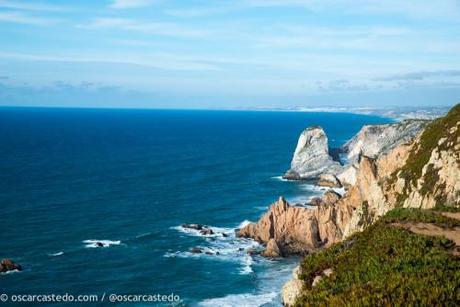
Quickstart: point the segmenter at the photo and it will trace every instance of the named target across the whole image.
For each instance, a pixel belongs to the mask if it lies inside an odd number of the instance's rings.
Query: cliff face
[[[282,198],[274,204],[270,208],[257,223],[248,225],[239,231],[239,235],[253,238],[264,243],[274,239],[284,255],[299,253],[307,253],[319,247],[326,247],[343,239],[371,224],[391,209],[398,207],[431,208],[437,205],[451,205],[460,206],[460,105],[456,105],[445,117],[432,122],[411,142],[392,141],[393,145],[386,146],[387,149],[372,157],[361,155],[356,166],[355,182],[347,191],[343,197],[331,197],[331,193],[326,193],[318,206],[314,209],[292,207]]]
[[[367,125],[362,128],[357,135],[347,142],[341,149],[342,152],[345,152],[350,163],[356,163],[361,155],[367,156],[372,158],[376,158],[383,153],[387,152],[401,144],[411,142],[430,121],[425,120],[403,120],[405,121],[390,124],[378,125]]]
[[[318,127],[311,127],[304,130],[300,136],[291,163],[291,168],[285,173],[284,177],[288,179],[300,179],[313,178],[325,172],[333,172],[339,170],[341,167],[339,163],[333,160],[329,153],[327,136],[322,128]]]

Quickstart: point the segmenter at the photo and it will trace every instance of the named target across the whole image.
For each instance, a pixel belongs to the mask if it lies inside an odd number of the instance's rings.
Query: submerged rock
[[[200,234],[205,235],[213,235],[214,233],[215,232],[211,229],[207,228],[202,228],[204,229],[200,230]]]
[[[325,132],[321,127],[316,126],[305,129],[300,135],[291,163],[291,168],[285,173],[284,178],[293,180],[314,178],[324,173],[336,173],[340,171],[341,167],[340,163],[334,161],[329,154],[328,139]]]
[[[200,248],[198,247],[194,247],[189,251],[192,253],[201,253],[204,251]]]
[[[201,224],[182,224],[181,226],[184,228],[196,230],[202,230],[205,226]]]
[[[5,258],[7,259],[3,259],[0,263],[0,272],[4,273],[10,271],[16,271],[14,270],[20,271],[22,270],[22,266],[20,264],[14,263],[11,259]]]

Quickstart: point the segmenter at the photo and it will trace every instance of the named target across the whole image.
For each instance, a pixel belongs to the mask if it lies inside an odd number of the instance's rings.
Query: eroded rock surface
[[[340,163],[334,161],[329,154],[328,139],[325,132],[321,127],[316,126],[307,128],[301,133],[291,162],[291,167],[284,176],[284,178],[291,179],[303,179],[314,178],[325,173],[336,173],[340,171],[341,167]]]

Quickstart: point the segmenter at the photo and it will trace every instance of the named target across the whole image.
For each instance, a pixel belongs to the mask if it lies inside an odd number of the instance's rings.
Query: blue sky
[[[422,0],[210,0],[110,0],[52,1],[0,0],[0,105],[187,108],[235,108],[244,107],[444,105],[451,105],[460,101],[460,0]]]

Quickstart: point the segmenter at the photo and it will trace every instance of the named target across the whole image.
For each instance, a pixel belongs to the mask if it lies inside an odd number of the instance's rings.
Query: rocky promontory
[[[257,223],[250,224],[238,231],[239,236],[252,238],[263,243],[279,247],[280,255],[305,254],[322,247],[326,247],[362,230],[390,210],[397,207],[432,208],[437,205],[460,205],[460,105],[457,105],[444,117],[428,123],[410,124],[412,131],[416,130],[413,125],[422,125],[426,126],[411,141],[407,134],[401,134],[402,140],[397,140],[393,136],[388,146],[379,146],[379,150],[372,157],[361,153],[357,162],[353,164],[355,169],[354,184],[349,186],[343,197],[329,192],[325,194],[313,209],[291,206],[283,197],[273,204]],[[305,130],[294,155],[304,161],[316,161],[312,165],[322,159],[329,165],[331,160],[324,156],[327,139],[320,128]],[[303,154],[311,151],[315,157],[322,156],[323,158],[310,159]],[[371,148],[364,142],[360,148]],[[397,129],[388,127],[383,129]],[[367,140],[366,136],[360,140]],[[319,167],[309,169],[320,169]]]

